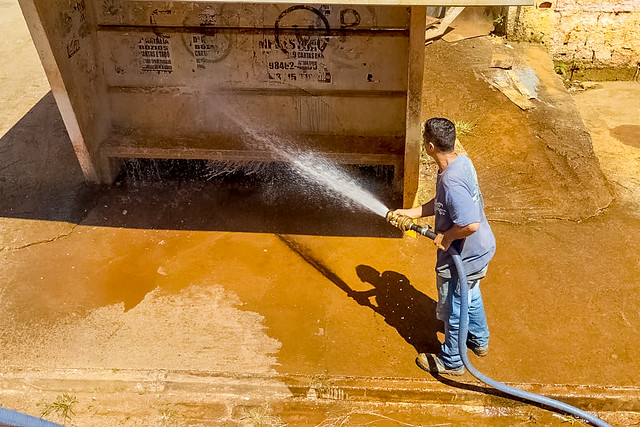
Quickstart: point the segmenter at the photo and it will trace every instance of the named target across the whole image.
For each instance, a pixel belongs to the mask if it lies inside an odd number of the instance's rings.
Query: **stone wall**
[[[564,66],[580,71],[587,69],[595,69],[599,70],[616,69],[624,76],[632,77],[640,62],[640,0],[537,0],[534,7],[510,7],[507,16],[507,34],[510,39],[537,42],[547,45],[554,59],[561,69]]]

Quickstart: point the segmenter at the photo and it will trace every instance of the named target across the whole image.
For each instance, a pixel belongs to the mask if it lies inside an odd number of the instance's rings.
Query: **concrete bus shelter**
[[[96,0],[19,0],[22,9],[87,182],[113,183],[121,160],[139,158],[269,162],[279,160],[275,153],[252,140],[251,131],[257,129],[286,134],[287,139],[341,164],[393,166],[396,190],[402,188],[405,206],[412,205],[417,188],[420,147],[421,96],[424,61],[426,6],[532,5],[532,0],[506,0],[412,1],[401,4],[392,0],[352,2],[330,0],[321,5],[312,3],[259,2]]]

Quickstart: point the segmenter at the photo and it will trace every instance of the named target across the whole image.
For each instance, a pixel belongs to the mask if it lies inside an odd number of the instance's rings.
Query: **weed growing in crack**
[[[273,414],[273,410],[267,403],[257,407],[242,408],[243,414],[240,420],[244,425],[253,426],[258,426],[281,427],[285,426],[286,424],[281,418]]]
[[[378,423],[390,425],[398,425],[412,427],[418,427],[418,426],[374,412],[369,411],[357,410],[352,409],[348,412],[339,415],[329,416],[315,427],[330,427],[350,425],[355,425],[352,417],[359,416],[358,422],[362,425],[378,424]],[[371,420],[365,423],[363,422],[362,418],[363,416]],[[449,425],[449,423],[445,424],[436,424],[439,425]]]
[[[456,131],[456,136],[460,138],[472,134],[477,124],[473,122],[469,121],[461,120],[455,120],[454,124]]]
[[[66,394],[58,395],[55,401],[51,403],[43,403],[44,408],[40,415],[42,419],[54,413],[62,418],[63,424],[65,424],[70,421],[75,414],[73,410],[73,405],[79,402],[76,397],[65,393]]]
[[[159,411],[160,413],[160,427],[168,427],[176,424],[178,415],[176,410],[169,408],[164,408]]]

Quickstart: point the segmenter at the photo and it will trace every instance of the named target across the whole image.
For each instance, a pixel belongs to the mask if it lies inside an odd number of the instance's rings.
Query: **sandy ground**
[[[422,239],[400,238],[379,219],[361,212],[355,214],[281,176],[209,180],[170,178],[156,184],[125,181],[111,188],[86,188],[70,143],[15,0],[0,0],[0,51],[6,60],[0,66],[0,357],[0,405],[38,415],[64,393],[76,397],[75,414],[66,425],[323,425],[379,423],[386,425],[466,425],[563,424],[568,421],[540,409],[477,393],[472,377],[443,383],[419,370],[413,362],[417,351],[436,351],[442,327],[435,319],[434,248]],[[473,360],[481,370],[496,379],[538,389],[599,413],[616,426],[639,421],[640,335],[640,258],[638,202],[638,140],[640,83],[611,83],[571,96],[565,92],[538,48],[517,47],[523,67],[532,67],[539,79],[537,109],[525,113],[488,85],[481,74],[495,42],[481,39],[452,45],[434,44],[425,50],[431,60],[425,88],[425,115],[439,114],[476,123],[475,131],[460,140],[476,164],[499,248],[483,287],[492,336],[490,357]],[[356,291],[369,291],[369,299],[354,298]],[[424,173],[424,186],[432,185],[433,174]]]
[[[632,211],[638,212],[640,208],[638,204],[640,200],[640,129],[637,112],[640,107],[640,99],[637,82],[607,82],[587,84],[590,89],[573,94],[580,112],[593,137],[593,148],[600,161],[602,169],[609,181],[615,185],[617,195],[624,204],[629,206]]]

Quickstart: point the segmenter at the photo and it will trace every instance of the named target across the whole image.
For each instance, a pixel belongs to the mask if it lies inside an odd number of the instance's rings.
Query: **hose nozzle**
[[[385,219],[392,225],[397,228],[404,232],[411,230],[411,226],[415,224],[412,218],[408,216],[402,215],[394,215],[394,211],[390,210],[386,215]]]
[[[424,226],[417,225],[411,217],[403,215],[394,215],[394,211],[390,209],[387,213],[385,217],[386,221],[390,223],[390,224],[404,232],[411,230],[431,239],[434,240],[437,234],[430,230],[429,226]]]

